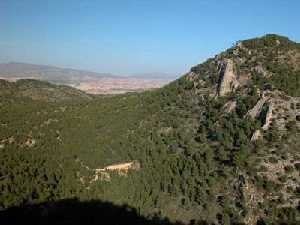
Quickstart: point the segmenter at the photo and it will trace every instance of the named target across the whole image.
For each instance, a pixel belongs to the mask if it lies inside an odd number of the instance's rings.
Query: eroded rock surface
[[[251,138],[251,141],[256,141],[262,139],[263,135],[260,130],[256,130],[253,134]]]
[[[269,98],[263,97],[256,103],[256,104],[252,109],[247,112],[246,117],[249,117],[253,119],[257,118],[260,114],[265,103],[268,99]]]
[[[223,108],[224,110],[224,112],[228,113],[232,112],[236,109],[237,103],[236,101],[230,101],[226,103]]]
[[[232,60],[230,59],[226,59],[224,62],[220,63],[219,68],[220,81],[218,87],[218,96],[223,96],[235,90],[239,85],[236,75],[234,72],[234,65]]]

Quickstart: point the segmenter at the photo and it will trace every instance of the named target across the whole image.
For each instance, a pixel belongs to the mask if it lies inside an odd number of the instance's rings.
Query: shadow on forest
[[[32,205],[20,207],[13,207],[3,211],[0,211],[0,224],[3,225],[28,224],[33,225],[37,224],[42,225],[77,225],[81,224],[88,225],[120,225],[124,224],[133,225],[160,225],[164,224],[169,225],[182,225],[182,223],[177,222],[172,224],[168,219],[155,216],[150,219],[142,216],[137,212],[137,210],[126,205],[118,206],[108,202],[103,202],[98,200],[94,200],[86,202],[81,202],[75,199],[68,199],[55,202],[49,202],[36,205]]]

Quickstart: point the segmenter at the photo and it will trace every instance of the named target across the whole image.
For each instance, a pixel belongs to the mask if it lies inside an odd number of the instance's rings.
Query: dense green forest
[[[239,42],[235,46],[207,61],[192,68],[188,74],[160,89],[138,93],[110,96],[89,95],[65,86],[58,86],[39,81],[23,80],[12,83],[0,81],[0,208],[3,212],[11,207],[33,205],[65,199],[76,199],[83,202],[95,200],[108,201],[118,205],[126,204],[135,209],[136,213],[147,218],[166,217],[171,221],[195,224],[298,224],[300,217],[299,208],[300,186],[299,181],[300,157],[300,133],[299,129],[300,105],[300,45],[278,35],[267,35],[263,37]],[[267,89],[269,95],[280,96],[280,100],[295,102],[290,105],[291,117],[284,122],[284,129],[279,129],[275,119],[267,130],[262,129],[267,111],[256,118],[249,118],[247,114],[261,98],[261,93]],[[220,80],[218,62],[230,58],[234,63],[234,71],[239,79],[246,76],[248,80],[226,96],[217,96],[213,93]],[[113,171],[109,172],[109,179],[94,179],[95,170],[109,165],[134,161],[140,164],[138,169],[130,170],[125,174]],[[255,131],[261,131],[263,138],[251,141]],[[225,110],[227,104],[235,102],[234,110]]]

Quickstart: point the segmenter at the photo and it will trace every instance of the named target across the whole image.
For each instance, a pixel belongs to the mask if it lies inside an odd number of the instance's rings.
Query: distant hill
[[[99,73],[87,71],[71,69],[69,68],[62,68],[51,66],[11,62],[11,63],[0,64],[0,78],[11,81],[15,81],[21,79],[35,79],[50,82],[56,84],[61,84],[71,86],[84,91],[95,94],[116,94],[128,92],[133,92],[151,89],[160,87],[167,83],[171,79],[163,74],[148,75],[144,74],[130,77],[113,75],[108,73]]]
[[[57,85],[49,83],[45,81],[36,80],[32,79],[20,79],[15,82],[11,82],[4,80],[0,79],[0,93],[1,97],[5,98],[12,98],[10,99],[24,97],[29,98],[33,100],[38,100],[48,102],[61,102],[76,101],[92,99],[94,97],[80,90],[64,85]]]
[[[116,78],[119,77],[108,73],[99,73],[87,71],[71,69],[67,68],[61,68],[53,66],[43,65],[30,64],[22,63],[12,62],[8,63],[0,64],[0,77],[11,79],[26,78],[37,79],[51,82],[60,84],[65,83],[67,84],[76,82],[80,82],[86,80],[97,79],[105,77]]]
[[[137,78],[150,79],[158,79],[173,80],[180,77],[180,75],[179,74],[163,73],[155,72],[151,72],[153,73],[137,73],[130,76],[131,77]]]

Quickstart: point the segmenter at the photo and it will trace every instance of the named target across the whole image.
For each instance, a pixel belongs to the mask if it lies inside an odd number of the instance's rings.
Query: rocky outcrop
[[[117,171],[119,173],[126,173],[130,170],[136,170],[140,169],[140,165],[138,161],[134,161],[130,162],[117,164],[115,164],[102,168],[104,169],[98,169],[101,171]]]
[[[185,75],[187,80],[191,82],[194,82],[196,79],[198,75],[194,72],[191,71]]]
[[[98,169],[94,169],[94,174],[90,182],[91,183],[99,180],[104,181],[110,181],[110,173],[108,172],[117,172],[117,174],[122,176],[126,176],[129,170],[139,170],[140,168],[140,163],[137,161],[131,161],[133,162],[129,162],[123,163],[110,165],[103,168]],[[88,169],[90,170],[89,167]]]
[[[245,116],[245,118],[259,119],[263,122],[262,127],[263,130],[268,130],[273,120],[276,122],[276,128],[281,131],[285,131],[289,128],[291,124],[293,124],[300,128],[300,97],[294,97],[288,96],[281,92],[277,90],[271,91],[265,91],[261,94],[261,98],[252,109],[249,110]]]
[[[272,122],[273,114],[272,112],[273,108],[273,104],[271,100],[268,105],[268,107],[266,115],[264,124],[262,128],[263,130],[267,130]]]
[[[261,140],[263,136],[260,130],[256,130],[253,134],[251,138],[252,143],[254,141]]]
[[[268,99],[269,98],[263,97],[256,103],[256,104],[253,108],[249,110],[245,116],[245,117],[249,117],[253,119],[258,118],[261,113],[263,107],[265,103]]]
[[[246,117],[250,118],[255,119],[259,118],[264,117],[263,120],[264,121],[262,127],[263,130],[268,130],[269,127],[272,121],[273,116],[272,112],[273,108],[273,104],[271,99],[268,98],[263,96],[251,110],[249,110],[245,116]],[[259,140],[263,138],[263,135],[260,130],[256,130],[253,134],[251,138],[251,141],[255,141]]]
[[[263,65],[258,65],[253,68],[252,69],[253,71],[259,74],[260,74],[264,77],[269,77],[270,75],[270,74],[266,69],[261,66]]]
[[[79,170],[77,176],[78,176],[81,183],[84,184],[88,185],[94,182],[99,181],[105,181],[109,182],[111,178],[110,173],[115,171],[118,175],[122,176],[126,176],[129,171],[132,170],[139,170],[141,167],[140,163],[136,160],[129,162],[114,164],[107,166],[103,168],[92,169],[83,163],[80,159],[76,159],[77,162],[80,163],[81,167],[92,173],[92,175],[88,177],[89,176],[81,176]]]
[[[246,117],[254,119],[265,117],[263,119],[264,122],[262,127],[264,129],[262,130],[267,130],[269,127],[272,121],[272,114],[273,106],[272,99],[270,99],[266,97],[262,97],[256,104],[253,108],[248,111],[245,116]],[[253,137],[255,134],[254,132]],[[255,140],[255,137],[254,138]]]
[[[236,75],[234,72],[234,65],[233,60],[229,59],[228,58],[225,62],[221,62],[219,66],[219,76],[220,78],[217,91],[217,95],[219,96],[223,96],[235,90],[239,85]]]
[[[233,112],[236,108],[237,103],[235,102],[237,101],[230,101],[226,103],[223,107],[224,112],[227,113]]]

